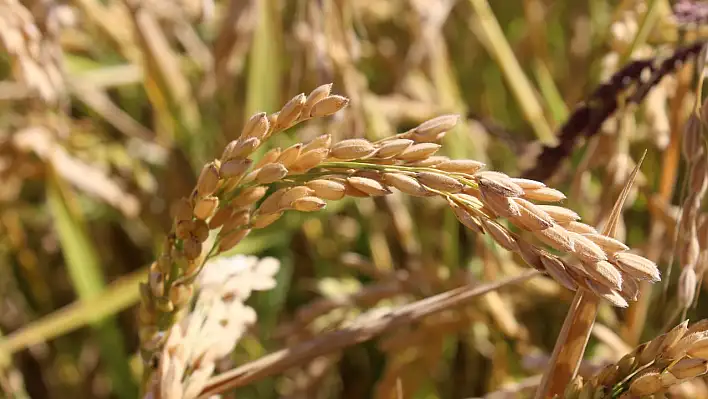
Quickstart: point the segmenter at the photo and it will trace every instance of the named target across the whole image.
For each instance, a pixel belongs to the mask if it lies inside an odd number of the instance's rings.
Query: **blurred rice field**
[[[698,262],[694,296],[688,302],[679,289],[682,261],[679,228],[686,204],[688,168],[682,153],[684,123],[700,96],[694,52],[654,85],[639,104],[623,105],[636,86],[593,97],[593,105],[617,100],[620,109],[593,131],[559,135],[572,113],[618,70],[636,59],[665,60],[706,34],[702,20],[687,23],[677,16],[677,4],[667,1],[431,0],[0,0],[0,389],[7,398],[138,398],[144,364],[139,355],[138,288],[171,228],[170,204],[192,191],[203,164],[220,155],[225,145],[238,137],[245,121],[255,112],[275,112],[292,97],[333,81],[333,92],[350,98],[348,108],[332,117],[308,122],[270,139],[258,152],[306,141],[329,132],[335,141],[358,137],[374,141],[408,130],[438,114],[461,114],[460,124],[445,136],[441,155],[483,161],[489,169],[521,177],[532,171],[567,195],[564,205],[578,212],[587,224],[602,226],[640,157],[648,151],[620,218],[617,237],[659,265],[664,281],[644,288],[640,300],[623,310],[602,301],[579,375],[590,376],[631,348],[687,318],[695,320],[708,316],[702,277],[708,254]],[[483,284],[524,274],[529,266],[491,239],[461,226],[442,200],[396,196],[344,199],[313,213],[287,213],[270,227],[254,231],[229,253],[276,257],[280,262],[275,288],[254,294],[248,302],[259,318],[230,355],[216,363],[216,372],[226,371],[340,328],[367,311],[396,308],[467,284]],[[308,359],[222,394],[226,398],[411,398],[532,397],[549,360],[574,294],[547,277],[537,276],[483,295],[466,304],[392,329],[367,341]],[[708,398],[708,386],[702,378],[671,388],[670,398]],[[548,167],[536,168],[542,147],[564,143],[569,150]],[[698,231],[701,255],[708,249],[708,228]],[[699,200],[690,220],[707,220]]]

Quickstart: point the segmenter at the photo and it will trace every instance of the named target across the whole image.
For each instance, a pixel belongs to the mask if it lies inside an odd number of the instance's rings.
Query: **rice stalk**
[[[515,276],[477,286],[462,287],[445,292],[393,309],[375,309],[361,315],[346,325],[343,329],[320,334],[312,339],[288,348],[274,352],[212,378],[207,384],[199,397],[207,397],[246,385],[283,371],[319,356],[325,355],[359,343],[367,341],[383,333],[455,307],[463,306],[478,297],[505,287],[520,283],[540,274],[537,270],[530,270]]]

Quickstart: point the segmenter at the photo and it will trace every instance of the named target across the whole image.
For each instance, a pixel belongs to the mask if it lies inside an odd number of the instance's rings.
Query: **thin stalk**
[[[138,303],[139,297],[138,283],[146,277],[147,268],[143,268],[116,281],[110,285],[91,301],[77,301],[27,325],[0,340],[0,352],[9,355],[28,347],[39,343],[46,342],[76,330],[96,321],[118,313]]]
[[[255,382],[307,362],[314,358],[332,353],[353,345],[371,340],[377,336],[398,327],[406,325],[442,311],[447,311],[452,308],[464,305],[473,299],[504,287],[521,283],[541,274],[538,270],[528,270],[519,275],[475,287],[466,286],[455,289],[402,306],[381,317],[374,319],[365,315],[351,323],[348,328],[321,334],[313,339],[303,342],[291,347],[274,352],[259,359],[214,377],[206,385],[199,398],[205,398]]]
[[[81,301],[88,302],[93,302],[100,296],[104,289],[104,283],[98,254],[80,214],[73,206],[69,191],[55,173],[49,173],[47,184],[47,194],[49,206],[52,213],[68,271],[77,294]],[[129,361],[121,333],[114,318],[110,317],[103,320],[93,319],[91,324],[98,338],[102,356],[115,387],[115,393],[122,398],[135,398],[137,394],[137,387],[129,366]]]
[[[628,50],[623,54],[618,65],[623,65],[630,60],[634,51],[641,45],[645,43],[651,31],[654,27],[659,18],[659,9],[657,0],[650,0],[647,6],[647,10],[643,16],[638,30]]]
[[[545,119],[543,109],[537,98],[530,82],[525,75],[488,3],[486,0],[469,0],[476,15],[470,23],[480,35],[482,43],[501,69],[525,117],[531,125],[539,141],[545,145],[554,146],[557,142],[555,135]]]

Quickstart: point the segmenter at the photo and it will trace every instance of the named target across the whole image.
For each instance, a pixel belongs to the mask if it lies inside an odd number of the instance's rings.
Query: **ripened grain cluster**
[[[248,158],[270,136],[306,119],[330,115],[347,105],[347,98],[330,94],[330,85],[323,85],[310,94],[296,96],[274,115],[256,114],[244,125],[240,138],[229,143],[220,158],[205,165],[191,196],[178,202],[174,208],[174,224],[162,256],[152,265],[149,282],[143,287],[141,314],[144,356],[159,352],[169,338],[166,332],[190,301],[194,290],[193,280],[200,272],[204,259],[231,249],[252,230],[268,226],[289,210],[308,212],[324,209],[327,200],[338,200],[346,197],[373,197],[391,194],[394,189],[408,195],[422,197],[439,197],[445,200],[460,222],[470,229],[487,234],[502,247],[516,253],[530,265],[548,274],[569,289],[586,288],[620,307],[637,298],[639,280],[658,281],[660,277],[655,263],[633,253],[621,242],[598,233],[594,228],[581,222],[576,213],[562,206],[536,203],[557,203],[565,198],[564,194],[537,181],[509,177],[503,173],[481,170],[484,165],[473,160],[454,160],[434,154],[442,147],[437,142],[457,124],[455,115],[444,115],[425,122],[407,132],[376,142],[360,139],[348,139],[333,144],[330,135],[320,136],[308,143],[299,143],[285,149],[274,148],[257,161]],[[218,230],[211,248],[204,248],[212,230]]]
[[[586,381],[579,376],[567,387],[564,399],[591,398],[622,398],[645,397],[663,392],[673,386],[708,373],[708,320],[702,320],[689,327],[686,320],[668,332],[642,344],[617,362],[607,366],[594,377]]]
[[[700,115],[697,106],[686,122],[683,135],[683,156],[689,170],[687,193],[683,204],[679,227],[679,247],[678,251],[681,268],[677,291],[678,301],[681,308],[686,309],[693,305],[696,295],[698,275],[704,273],[705,263],[698,260],[702,256],[707,256],[705,238],[706,220],[699,220],[700,209],[703,202],[708,185],[708,149],[704,140],[705,112],[708,108],[708,103],[704,103]],[[705,234],[700,235],[699,230]]]
[[[198,279],[199,291],[192,309],[179,323],[173,326],[161,353],[159,369],[155,374],[152,392],[155,398],[196,398],[214,371],[216,362],[229,355],[248,328],[256,322],[257,316],[254,309],[244,304],[253,291],[269,290],[275,286],[274,276],[279,269],[279,262],[273,258],[260,258],[237,255],[232,257],[224,257],[208,262]]]
[[[50,104],[57,103],[65,93],[65,86],[63,72],[61,49],[58,42],[58,31],[62,21],[57,14],[52,12],[49,5],[37,4],[35,12],[43,17],[39,21],[33,17],[32,13],[17,0],[8,0],[0,3],[0,45],[13,59],[15,73],[30,92],[37,94],[40,99]]]

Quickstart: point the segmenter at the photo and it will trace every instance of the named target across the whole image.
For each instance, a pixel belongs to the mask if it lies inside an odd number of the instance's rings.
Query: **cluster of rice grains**
[[[330,135],[323,135],[306,144],[297,144],[283,150],[276,148],[268,151],[257,163],[247,157],[273,134],[306,119],[332,114],[347,105],[347,99],[330,94],[330,84],[315,89],[309,96],[298,95],[274,115],[257,114],[246,123],[240,138],[228,144],[221,158],[205,165],[191,196],[182,200],[174,209],[174,228],[166,242],[163,255],[152,265],[149,282],[142,287],[141,334],[143,353],[148,360],[166,341],[165,331],[173,324],[178,311],[188,305],[192,295],[192,281],[199,272],[204,257],[202,247],[211,230],[219,229],[213,248],[206,257],[231,249],[252,230],[268,226],[288,210],[307,212],[324,208],[327,200],[336,200],[346,197],[371,197],[387,195],[395,189],[412,196],[444,198],[461,223],[477,232],[489,234],[499,245],[520,255],[527,263],[544,272],[569,289],[585,288],[619,306],[626,306],[628,300],[636,299],[639,280],[659,281],[659,273],[655,264],[645,258],[628,252],[628,247],[616,240],[600,234],[591,226],[581,223],[576,213],[559,205],[540,205],[533,202],[557,202],[566,198],[562,193],[534,180],[512,178],[502,173],[481,170],[484,164],[471,160],[452,160],[435,154],[441,147],[436,142],[457,123],[458,116],[444,115],[425,122],[410,131],[376,142],[360,139],[351,139],[332,144]],[[499,217],[506,219],[517,232],[498,222]]]
[[[563,397],[567,399],[586,398],[622,398],[649,397],[653,395],[661,395],[669,388],[687,380],[704,375],[708,372],[708,319],[704,319],[689,327],[687,320],[666,333],[639,346],[616,363],[608,365],[594,377],[586,381],[581,377],[577,377],[569,384]]]
[[[698,108],[692,112],[684,126],[682,143],[683,155],[688,171],[687,189],[681,210],[678,240],[678,251],[681,268],[677,290],[678,303],[680,311],[685,311],[691,306],[695,300],[699,277],[703,275],[708,258],[708,246],[706,232],[708,228],[708,218],[700,216],[700,211],[708,186],[708,152],[704,138],[704,125],[708,109],[708,100],[701,108],[701,113]]]
[[[0,48],[6,51],[10,58],[13,68],[13,74],[30,92],[48,104],[54,104],[60,101],[64,95],[65,89],[62,64],[62,53],[58,38],[59,29],[62,22],[63,11],[67,11],[54,4],[36,4],[31,11],[18,0],[6,0],[0,4]]]
[[[173,230],[165,241],[162,256],[151,266],[148,283],[141,286],[140,333],[142,354],[145,360],[152,361],[154,353],[160,350],[166,339],[165,333],[175,322],[180,310],[189,304],[193,294],[193,281],[200,271],[206,257],[202,255],[202,248],[209,235],[209,230],[220,229],[211,255],[215,255],[233,247],[253,228],[263,228],[277,219],[274,215],[261,209],[253,213],[253,205],[267,193],[267,184],[282,179],[299,168],[304,172],[326,158],[328,151],[322,145],[298,146],[281,152],[277,150],[268,152],[256,165],[248,157],[271,135],[308,119],[330,115],[347,105],[348,99],[330,94],[330,84],[315,89],[307,98],[303,95],[296,96],[278,112],[270,115],[262,113],[253,116],[245,125],[241,137],[227,146],[221,158],[205,165],[190,198],[184,198],[173,206]]]
[[[237,255],[232,257],[223,257],[208,262],[198,279],[199,293],[193,309],[188,315],[172,328],[161,354],[161,360],[151,395],[156,398],[196,398],[215,369],[218,360],[228,356],[249,326],[256,322],[256,312],[244,303],[250,296],[253,291],[263,291],[273,288],[276,283],[274,277],[279,267],[279,262],[273,258],[259,259],[252,256]]]

